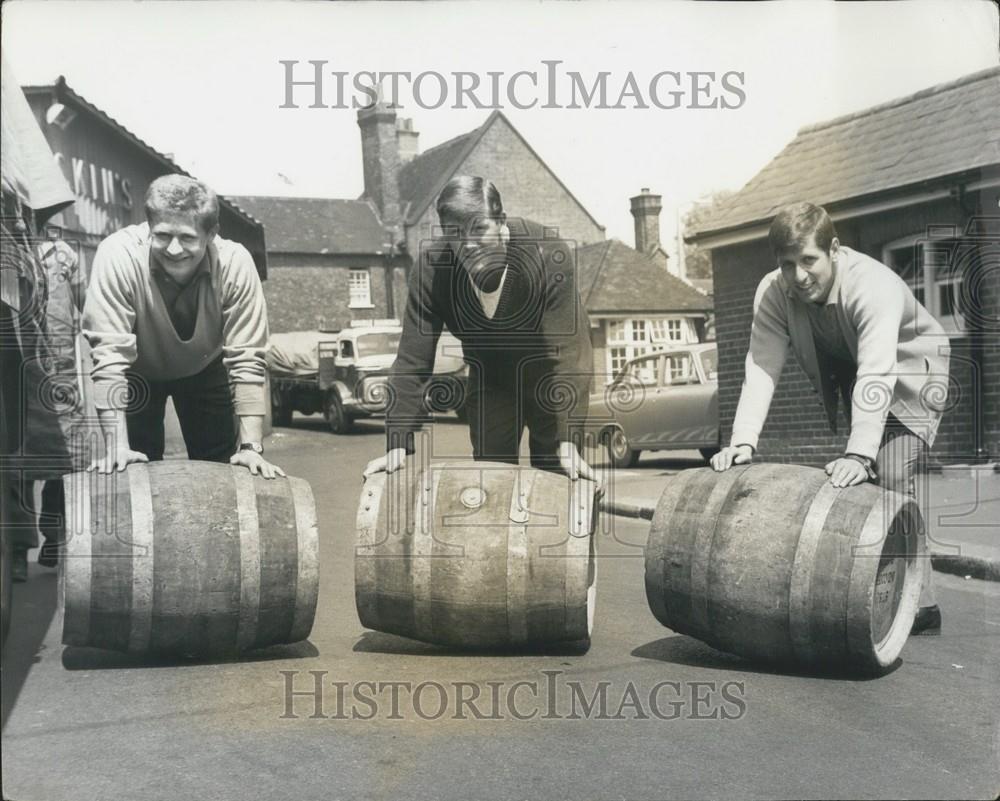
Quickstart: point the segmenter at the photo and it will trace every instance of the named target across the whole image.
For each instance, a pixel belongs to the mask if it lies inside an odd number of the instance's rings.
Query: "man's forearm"
[[[252,443],[261,444],[263,437],[263,416],[255,415],[239,415],[240,443]]]
[[[98,409],[98,417],[104,443],[108,449],[120,450],[129,448],[125,411],[118,409]]]

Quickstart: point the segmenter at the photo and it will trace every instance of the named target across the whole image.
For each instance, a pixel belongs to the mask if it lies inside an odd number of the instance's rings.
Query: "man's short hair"
[[[829,253],[836,233],[832,220],[824,208],[807,202],[803,202],[784,207],[778,213],[771,224],[768,236],[770,247],[775,254],[804,247],[814,235],[816,247]]]
[[[481,177],[464,175],[451,178],[438,196],[436,208],[439,219],[442,223],[445,219],[462,222],[473,216],[479,215],[497,218],[504,212],[501,196],[493,182]]]
[[[144,203],[147,220],[151,222],[164,214],[192,214],[205,232],[210,231],[219,224],[219,205],[217,193],[205,184],[190,177],[177,174],[169,174],[155,179],[150,185],[146,193]]]

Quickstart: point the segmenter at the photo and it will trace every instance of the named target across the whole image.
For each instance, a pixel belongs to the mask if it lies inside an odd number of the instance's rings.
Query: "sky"
[[[907,2],[837,3],[815,0],[762,3],[628,2],[448,2],[404,3],[240,2],[7,0],[3,5],[2,47],[21,84],[45,84],[64,74],[70,87],[220,193],[355,198],[363,191],[360,137],[352,100],[368,101],[351,83],[363,71],[439,72],[445,79],[445,102],[433,109],[441,92],[433,75],[422,82],[418,99],[401,80],[400,116],[412,117],[422,151],[482,124],[490,109],[456,108],[455,72],[473,72],[487,88],[491,73],[500,73],[502,112],[611,236],[632,244],[633,228],[628,199],[644,186],[663,196],[662,231],[667,251],[675,253],[676,215],[712,191],[739,189],[792,139],[800,127],[872,106],[999,63],[997,9],[989,0],[911,0]],[[605,71],[611,106],[632,74],[641,99],[628,95],[618,108],[551,108],[571,104],[568,72],[577,72],[588,87]],[[335,72],[346,73],[343,108],[311,108],[312,88],[293,88],[295,108],[287,108],[284,61],[293,61],[296,81],[313,76],[309,61],[324,61],[324,105],[336,105]],[[648,91],[653,75],[678,72],[684,93],[678,108],[656,108]],[[503,89],[518,70],[535,74],[539,90],[526,78],[516,79],[513,101],[533,108],[516,108]],[[547,85],[545,61],[558,61],[559,79]],[[670,106],[671,75],[656,96]],[[709,85],[708,94],[694,95],[692,81]],[[722,87],[724,73],[740,93]],[[715,73],[715,79],[691,77],[691,73]]]

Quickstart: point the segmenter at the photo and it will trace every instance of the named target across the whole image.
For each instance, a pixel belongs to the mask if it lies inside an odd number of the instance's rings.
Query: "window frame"
[[[951,271],[954,247],[949,243],[957,237],[931,239],[925,232],[907,236],[885,243],[882,248],[882,262],[902,278],[896,256],[899,251],[910,248],[920,269],[919,275],[910,280],[903,278],[918,301],[942,327],[947,335],[954,338],[966,336],[968,332],[968,323],[958,307],[957,299],[961,294],[962,276]],[[956,300],[950,313],[942,315],[942,291],[947,287],[954,287],[953,296]],[[917,293],[918,288],[922,296],[922,300]],[[917,248],[919,244],[919,259]]]
[[[374,308],[371,298],[371,277],[370,268],[366,267],[362,268],[349,267],[348,300],[348,308],[355,309],[370,309]],[[363,295],[360,291],[357,294],[362,296],[356,300],[356,290],[354,279],[357,277],[363,277]]]

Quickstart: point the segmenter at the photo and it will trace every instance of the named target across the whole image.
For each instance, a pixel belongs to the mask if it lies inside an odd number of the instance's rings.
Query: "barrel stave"
[[[308,485],[297,479],[270,481],[253,477],[242,468],[213,463],[172,461],[130,466],[126,472],[106,476],[87,472],[67,477],[68,552],[63,567],[65,613],[63,643],[155,654],[207,657],[233,655],[244,650],[301,639],[311,630],[318,588],[318,555],[314,507]],[[293,499],[292,487],[306,508],[300,510]]]
[[[916,582],[913,549],[890,561],[883,554],[878,530],[889,526],[901,503],[907,504],[907,515],[919,515],[914,504],[870,485],[841,489],[831,488],[826,473],[810,468],[782,465],[753,465],[717,474],[708,469],[685,471],[665,489],[655,512],[646,551],[646,588],[650,609],[661,623],[680,633],[690,634],[719,649],[769,661],[793,661],[826,667],[845,666],[883,669],[898,654],[912,618]],[[880,606],[873,611],[875,585],[881,576]],[[862,536],[868,545],[866,555],[858,552]],[[900,537],[890,538],[890,547],[899,550]]]
[[[588,578],[592,574],[591,537],[571,538],[568,533],[570,504],[566,477],[505,465],[481,463],[436,464],[428,474],[410,478],[404,501],[402,486],[376,480],[363,490],[358,515],[358,549],[356,553],[356,599],[359,617],[366,627],[440,644],[461,647],[494,647],[585,638],[589,635],[587,598]],[[412,529],[393,536],[384,507],[411,504]],[[371,522],[373,501],[380,506],[374,528]],[[568,597],[582,587],[583,599]]]
[[[699,552],[698,557],[708,560],[707,580],[697,588],[696,602],[700,600],[707,608],[702,628],[710,632],[713,645],[728,651],[742,643],[755,657],[788,658],[792,649],[788,628],[789,578],[796,551],[797,535],[815,489],[810,481],[785,482],[781,480],[782,466],[766,466],[754,481],[744,470],[731,486],[713,494],[711,508],[720,510],[713,521],[699,523],[712,528],[711,552]],[[713,475],[703,474],[701,480],[713,485]]]
[[[262,647],[286,641],[291,631],[296,608],[296,595],[299,558],[296,533],[294,504],[287,483],[267,483],[259,488],[256,497],[260,536],[260,587],[256,637],[252,647]]]

